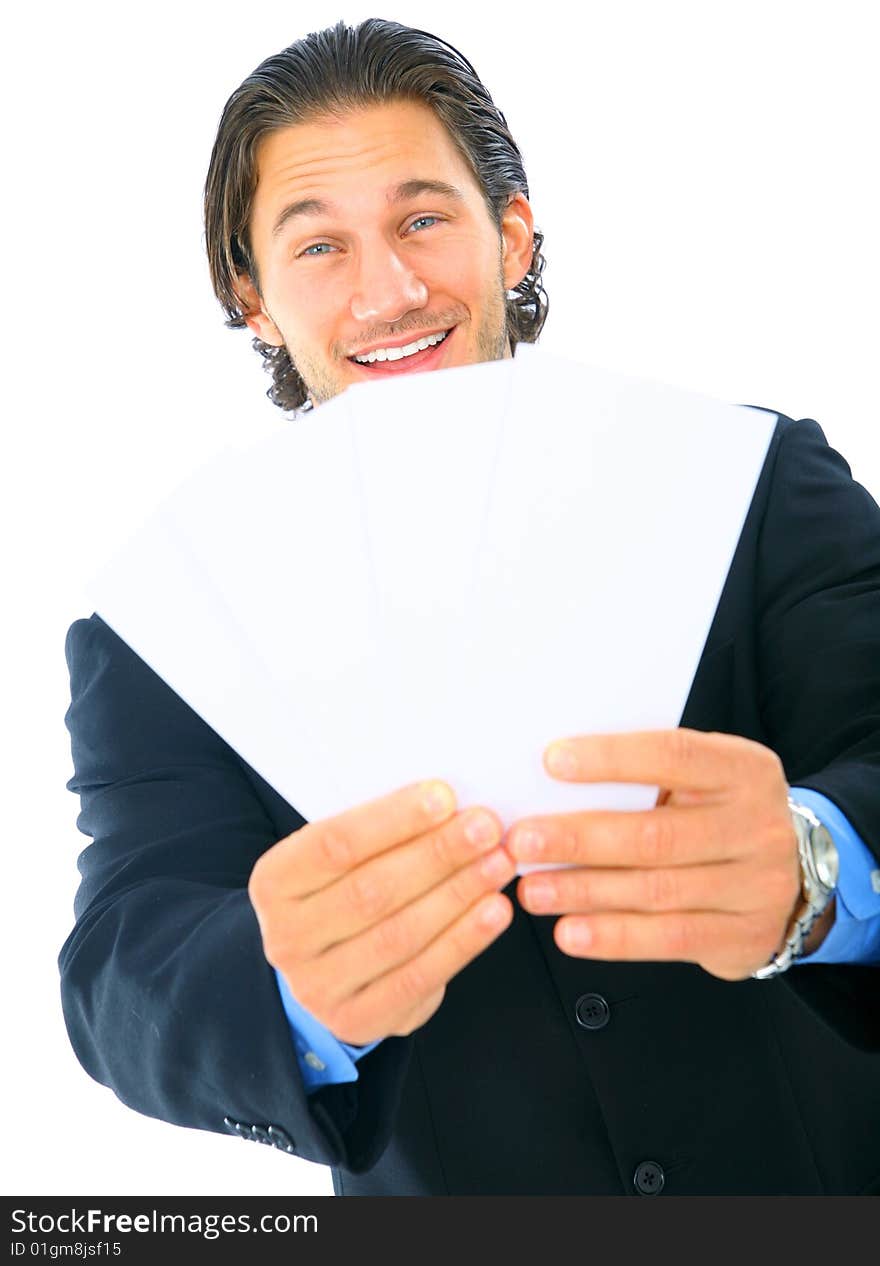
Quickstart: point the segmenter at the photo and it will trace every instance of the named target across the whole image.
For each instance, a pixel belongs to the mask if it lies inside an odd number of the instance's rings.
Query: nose
[[[385,241],[381,246],[373,244],[363,250],[355,288],[351,301],[352,316],[359,323],[379,322],[390,325],[411,310],[425,307],[428,301],[428,288],[392,245]]]

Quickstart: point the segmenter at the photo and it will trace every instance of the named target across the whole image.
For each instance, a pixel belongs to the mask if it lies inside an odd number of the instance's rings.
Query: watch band
[[[796,912],[781,948],[766,965],[752,973],[752,978],[760,980],[771,978],[785,971],[803,955],[803,947],[816,921],[825,909],[834,893],[834,888],[829,888],[824,885],[817,874],[811,842],[811,832],[827,830],[809,806],[796,803],[789,795],[788,804],[797,838],[802,884],[802,891],[807,894]]]

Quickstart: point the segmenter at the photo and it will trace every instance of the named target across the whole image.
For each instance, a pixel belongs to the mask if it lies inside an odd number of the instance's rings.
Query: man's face
[[[250,238],[262,288],[262,299],[244,276],[238,280],[249,329],[269,345],[285,345],[315,405],[335,396],[352,383],[390,374],[418,372],[510,357],[506,329],[506,291],[520,283],[532,262],[533,220],[527,199],[520,192],[508,204],[499,235],[473,176],[434,112],[422,102],[397,101],[352,112],[341,121],[324,119],[279,130],[264,138],[258,149],[258,182],[250,224]],[[375,348],[407,348],[422,337],[452,329],[441,345],[411,355],[359,366],[350,357]],[[451,191],[400,189],[404,182],[443,182]],[[311,210],[291,208],[306,199],[313,201]]]

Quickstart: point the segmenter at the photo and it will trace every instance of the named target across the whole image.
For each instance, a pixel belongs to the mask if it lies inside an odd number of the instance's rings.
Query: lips
[[[371,364],[362,364],[349,357],[349,362],[357,370],[374,377],[392,376],[403,373],[437,368],[446,348],[458,326],[451,328],[442,342],[410,356],[392,361],[376,361]]]

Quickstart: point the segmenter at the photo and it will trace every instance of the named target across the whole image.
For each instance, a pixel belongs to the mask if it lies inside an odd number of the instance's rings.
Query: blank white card
[[[224,452],[178,486],[90,580],[86,592],[97,613],[307,820],[320,819],[420,779],[443,778],[456,790],[459,806],[490,805],[507,825],[522,816],[592,808],[649,808],[656,800],[657,787],[560,783],[543,772],[542,750],[553,739],[582,734],[678,726],[776,422],[775,415],[590,367],[524,343],[512,359],[359,383],[244,450]]]

